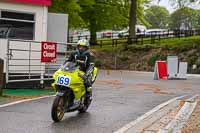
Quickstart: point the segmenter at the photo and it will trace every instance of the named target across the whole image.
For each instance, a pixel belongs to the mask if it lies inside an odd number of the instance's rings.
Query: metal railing
[[[103,35],[99,35],[99,37],[97,36],[98,43],[101,48],[104,45],[110,45],[115,46],[121,43],[129,43],[128,40],[132,42],[130,43],[143,44],[150,43],[152,44],[156,42],[156,41],[160,41],[165,39],[176,38],[188,37],[191,36],[200,35],[200,30],[169,30],[165,31],[161,31],[149,32],[151,33],[146,32],[136,33],[136,37],[132,38],[129,38],[128,33],[116,33],[108,34],[107,36]],[[85,35],[83,36],[70,36],[69,38],[69,42],[76,42],[80,39],[90,39],[90,37],[89,35]]]
[[[165,31],[162,32],[152,33],[148,35],[143,34],[139,35],[138,35],[134,38],[130,38],[130,39],[132,43],[141,44],[146,44],[148,43],[153,44],[157,41],[160,42],[162,40],[174,38],[178,38],[187,37],[193,36],[200,35],[200,30],[172,30],[174,31],[169,31],[165,32]],[[129,43],[128,41],[127,43]]]
[[[42,63],[41,60],[41,42],[39,41],[16,40],[10,40],[9,38],[7,45],[7,49],[6,70],[6,83],[20,82],[31,81],[40,81],[40,84],[43,84],[45,80],[50,80],[52,79],[52,75],[66,59],[66,58],[71,51],[74,50],[74,43],[57,43],[57,58],[56,62],[48,63]]]

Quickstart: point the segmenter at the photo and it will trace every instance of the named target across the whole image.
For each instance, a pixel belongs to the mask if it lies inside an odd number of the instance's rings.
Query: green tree
[[[173,29],[183,29],[181,28],[188,29],[192,29],[192,25],[194,18],[193,13],[194,15],[194,10],[190,8],[186,7],[185,7],[178,9],[174,12],[171,15],[171,22],[170,27]]]
[[[69,27],[71,28],[75,28],[84,26],[84,22],[80,16],[79,15],[80,10],[81,12],[81,8],[78,3],[74,0],[52,0],[52,6],[49,7],[49,11],[51,12],[60,13],[65,13],[69,15]]]
[[[137,18],[137,24],[142,24],[148,27],[149,26],[150,26],[149,22],[145,19],[145,13],[144,15],[145,11],[145,8],[149,7],[151,0],[138,0],[137,3],[137,11],[136,12],[137,16],[136,14]]]
[[[91,36],[91,43],[94,44],[96,43],[96,32],[99,31],[106,29],[110,29],[117,28],[127,27],[128,22],[128,18],[129,0],[114,0],[116,1],[110,0],[53,0],[53,4],[52,5],[49,9],[50,12],[54,12],[65,13],[69,14],[69,24],[70,28],[87,28],[90,30]]]
[[[169,1],[173,7],[175,7],[181,10],[177,10],[172,14],[171,15],[170,24],[171,28],[180,28],[182,24],[183,25],[187,28],[198,28],[199,26],[199,11],[197,10],[195,10],[187,7],[194,5],[200,4],[200,0],[169,0]],[[158,0],[159,3],[162,0]]]
[[[120,0],[114,0],[116,1],[108,0],[79,0],[79,2],[78,2],[81,8],[80,16],[84,21],[86,25],[86,28],[88,28],[90,32],[91,36],[90,39],[91,44],[96,44],[96,32],[99,31],[106,29],[111,29],[115,27],[123,27],[126,25],[127,25],[128,20],[126,17],[125,9],[126,3],[125,3]]]
[[[194,29],[195,28],[200,28],[200,10],[194,10],[194,11],[193,15],[194,13],[193,18],[193,25],[192,23]]]
[[[169,17],[170,15],[169,16],[169,12],[165,7],[157,6],[153,6],[149,7],[146,11],[145,9],[145,19],[151,24],[151,28],[168,28]]]
[[[130,16],[129,25],[129,29],[130,27],[129,32],[129,38],[130,40],[127,42],[132,43],[131,40],[131,38],[134,38],[135,36],[135,28],[137,21],[137,0],[131,0]]]
[[[177,8],[181,8],[190,6],[191,5],[195,5],[200,3],[200,0],[169,0],[169,1],[173,7]],[[158,0],[159,3],[161,0]]]
[[[130,29],[135,28],[137,17],[141,23],[148,24],[145,20],[143,10],[144,12],[144,6],[143,8],[144,3],[149,3],[147,2],[151,0],[132,0],[133,2],[136,1],[136,9],[135,7],[136,12],[132,13],[130,10],[131,1],[129,0],[75,0],[53,0],[53,5],[48,9],[52,12],[56,12],[67,13],[69,14],[69,22],[70,28],[82,27],[87,28],[90,30],[91,36],[91,43],[94,44],[96,43],[96,32],[99,31],[106,29],[121,28],[125,27],[130,26]],[[129,21],[130,18],[135,20],[130,25]],[[135,30],[129,30],[134,32],[130,33],[135,35]],[[137,16],[136,17],[136,13],[137,11]]]
[[[191,3],[192,5],[191,0],[170,0],[172,6],[173,6],[177,8],[181,8],[189,6]]]
[[[129,38],[128,42],[131,43],[132,43],[131,40],[132,37],[133,39],[136,35],[136,29],[135,31],[136,24],[141,23],[147,26],[149,26],[149,23],[145,20],[144,13],[144,8],[146,4],[147,6],[150,2],[150,0],[131,0],[130,6],[130,10],[129,17],[130,17],[129,22]],[[127,47],[126,45],[125,47]]]

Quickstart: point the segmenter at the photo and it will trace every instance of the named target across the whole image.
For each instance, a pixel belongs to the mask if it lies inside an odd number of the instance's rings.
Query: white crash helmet
[[[88,48],[89,48],[90,44],[89,44],[88,40],[84,39],[82,39],[78,41],[77,45],[80,46],[84,46]]]

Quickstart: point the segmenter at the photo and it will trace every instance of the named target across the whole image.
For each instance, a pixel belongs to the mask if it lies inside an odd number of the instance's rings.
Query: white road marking
[[[21,100],[9,103],[1,105],[0,104],[0,108],[9,106],[21,103],[26,102],[38,100],[46,98],[49,98],[54,96],[56,95],[49,95],[51,96],[46,96],[40,97],[29,99]]]

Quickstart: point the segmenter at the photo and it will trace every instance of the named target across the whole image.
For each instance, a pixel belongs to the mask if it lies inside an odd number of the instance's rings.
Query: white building
[[[29,0],[27,3],[26,0],[14,0],[11,2],[10,2],[6,0],[0,2],[0,39],[1,37],[0,43],[1,47],[0,52],[0,58],[4,59],[6,58],[7,48],[7,40],[6,38],[21,39],[29,40],[46,41],[47,39],[47,22],[48,10],[48,6],[50,6],[51,2],[42,2],[42,0],[40,2],[36,0]],[[25,44],[24,45],[16,44],[19,49],[23,49]],[[6,65],[4,65],[4,68],[6,68]]]
[[[6,60],[8,51],[8,49],[13,49],[28,50],[24,53],[17,51],[15,52],[11,50],[9,54],[12,54],[11,58],[18,59],[22,58],[26,60],[9,60],[10,65],[9,69],[11,73],[17,70],[24,70],[24,73],[28,73],[25,70],[29,69],[28,71],[36,69],[39,70],[44,70],[44,67],[38,66],[28,66],[29,64],[36,65],[41,65],[40,60],[28,62],[28,58],[39,59],[42,53],[27,52],[30,48],[29,42],[13,42],[15,41],[10,42],[10,47],[7,46],[8,42],[8,38],[14,39],[31,40],[31,49],[36,51],[40,51],[41,47],[40,42],[43,41],[48,41],[62,42],[67,43],[67,38],[68,16],[65,14],[60,14],[48,13],[48,8],[51,4],[51,0],[4,0],[0,2],[0,58],[4,59],[4,72],[7,72],[8,64],[6,64]],[[28,65],[24,67],[17,67],[17,65]],[[13,63],[16,65],[12,67]],[[37,41],[36,43],[33,41]]]
[[[12,0],[12,2],[6,2],[6,0],[3,1],[5,2],[0,2],[0,25],[6,25],[14,27],[23,27],[27,30],[26,34],[31,34],[26,37],[24,36],[22,34],[22,38],[24,37],[24,39],[31,39],[40,41],[48,39],[47,38],[47,22],[48,10],[48,6],[50,6],[51,2],[52,1],[43,0],[37,1],[39,0],[28,0],[28,2],[25,1],[27,0]],[[18,38],[18,36],[15,37]],[[46,2],[41,2],[44,1]]]

